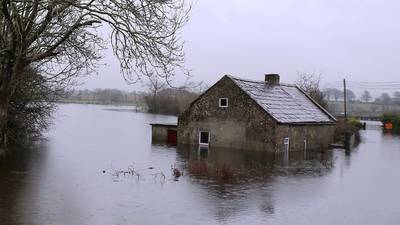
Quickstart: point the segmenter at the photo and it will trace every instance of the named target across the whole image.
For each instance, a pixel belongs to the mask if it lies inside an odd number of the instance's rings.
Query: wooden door
[[[167,144],[170,145],[175,145],[173,146],[177,145],[177,131],[175,130],[168,130],[167,140]]]

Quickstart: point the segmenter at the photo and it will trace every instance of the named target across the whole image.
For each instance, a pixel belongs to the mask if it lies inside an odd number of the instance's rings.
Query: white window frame
[[[205,146],[209,146],[210,140],[210,132],[208,131],[200,131],[199,134],[199,145]],[[202,143],[201,140],[201,134],[203,133],[207,133],[208,135],[208,143]]]
[[[229,105],[229,99],[227,98],[219,98],[219,107],[222,108],[227,108]],[[221,104],[222,100],[226,100],[226,105],[223,105]]]
[[[284,148],[284,152],[287,153],[291,152],[290,151],[290,139],[289,137],[285,137],[283,141]]]

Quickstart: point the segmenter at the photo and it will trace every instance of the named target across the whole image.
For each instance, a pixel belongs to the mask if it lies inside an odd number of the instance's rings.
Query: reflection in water
[[[369,129],[361,132],[362,141],[349,157],[341,150],[318,152],[291,152],[288,157],[260,152],[250,152],[225,149],[207,149],[187,146],[169,147],[152,145],[150,123],[174,122],[177,118],[133,112],[129,109],[105,110],[109,106],[62,105],[56,119],[54,128],[46,135],[48,140],[30,150],[15,154],[0,165],[0,225],[83,224],[87,225],[170,224],[204,224],[208,225],[225,224],[296,224],[300,225],[319,224],[397,224],[400,219],[400,199],[397,194],[400,187],[400,137],[393,135],[383,135],[379,129]],[[251,173],[225,180],[193,174],[186,170],[177,182],[173,180],[171,167],[185,168],[189,162],[204,162],[216,168],[223,167]],[[122,176],[115,180],[110,168],[125,169],[131,166],[142,175],[141,180],[131,176]],[[166,180],[154,179],[153,175],[162,173],[166,176]]]
[[[39,202],[36,195],[38,190],[36,179],[41,176],[40,172],[45,171],[44,167],[46,158],[46,154],[42,154],[46,151],[45,144],[39,143],[33,145],[28,149],[21,149],[13,150],[13,155],[4,155],[2,163],[0,165],[1,170],[0,171],[1,182],[0,189],[0,221],[5,224],[29,224],[37,214],[37,209],[39,206]]]
[[[246,151],[218,148],[199,147],[187,146],[178,146],[177,151],[177,159],[190,175],[195,178],[193,182],[200,186],[200,188],[208,192],[207,196],[208,204],[217,221],[221,222],[226,221],[234,220],[247,212],[255,208],[264,214],[273,215],[275,211],[274,200],[272,196],[274,177],[285,176],[303,176],[308,177],[321,176],[329,172],[333,165],[333,154],[331,150],[323,153],[319,152],[311,152],[305,157],[304,152],[291,152],[290,156],[282,154],[274,154],[256,151]],[[228,168],[234,172],[241,171],[240,176],[236,177],[234,176],[229,180],[219,179],[214,176],[198,176],[197,172],[192,172],[187,166],[194,161],[198,161],[206,163],[209,168]]]
[[[298,151],[290,152],[290,155],[284,154],[279,154],[257,151],[236,150],[220,148],[215,148],[188,146],[177,146],[178,159],[184,166],[189,162],[195,160],[200,161],[204,161],[211,167],[218,168],[224,166],[233,170],[259,171],[259,173],[253,173],[259,176],[249,177],[247,179],[255,179],[266,176],[274,175],[287,174],[320,175],[329,171],[334,165],[333,151],[309,151],[307,155],[302,151]]]

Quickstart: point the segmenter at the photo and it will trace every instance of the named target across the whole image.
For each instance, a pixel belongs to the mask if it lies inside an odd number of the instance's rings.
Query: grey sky
[[[295,81],[297,76],[297,71],[323,73],[322,80],[323,84],[338,83],[345,77],[351,81],[400,81],[398,74],[400,67],[399,59],[400,47],[400,1],[392,0],[337,0],[333,1],[313,0],[281,0],[277,1],[255,0],[198,0],[195,4],[191,15],[191,19],[182,32],[183,38],[186,42],[186,66],[192,70],[193,80],[198,81],[202,80],[211,84],[225,74],[230,74],[241,77],[253,79],[263,79],[263,73],[280,73],[282,82],[291,83]],[[127,85],[119,74],[118,63],[108,50],[104,61],[110,65],[100,68],[99,75],[83,79],[85,83],[84,88],[118,88],[128,90],[142,88],[140,84],[131,86]],[[179,82],[184,79],[183,75],[177,74],[175,79]]]

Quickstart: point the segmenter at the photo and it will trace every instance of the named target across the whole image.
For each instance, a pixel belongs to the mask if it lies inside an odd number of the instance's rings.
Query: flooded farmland
[[[231,151],[227,149],[200,149],[189,147],[169,147],[151,144],[151,123],[167,123],[176,121],[176,117],[136,113],[125,107],[61,104],[55,117],[53,126],[46,135],[46,140],[36,144],[31,150],[8,157],[0,157],[0,225],[30,224],[34,225],[53,224],[117,225],[140,224],[148,225],[171,224],[349,224],[400,224],[400,137],[382,133],[377,125],[370,125],[361,134],[361,143],[347,156],[343,150],[336,149],[322,153],[296,153],[284,158],[258,152]],[[212,169],[225,168],[231,175],[226,179],[222,179]],[[180,169],[182,176],[175,178],[172,173],[174,168]],[[207,173],[193,170],[207,164]]]

